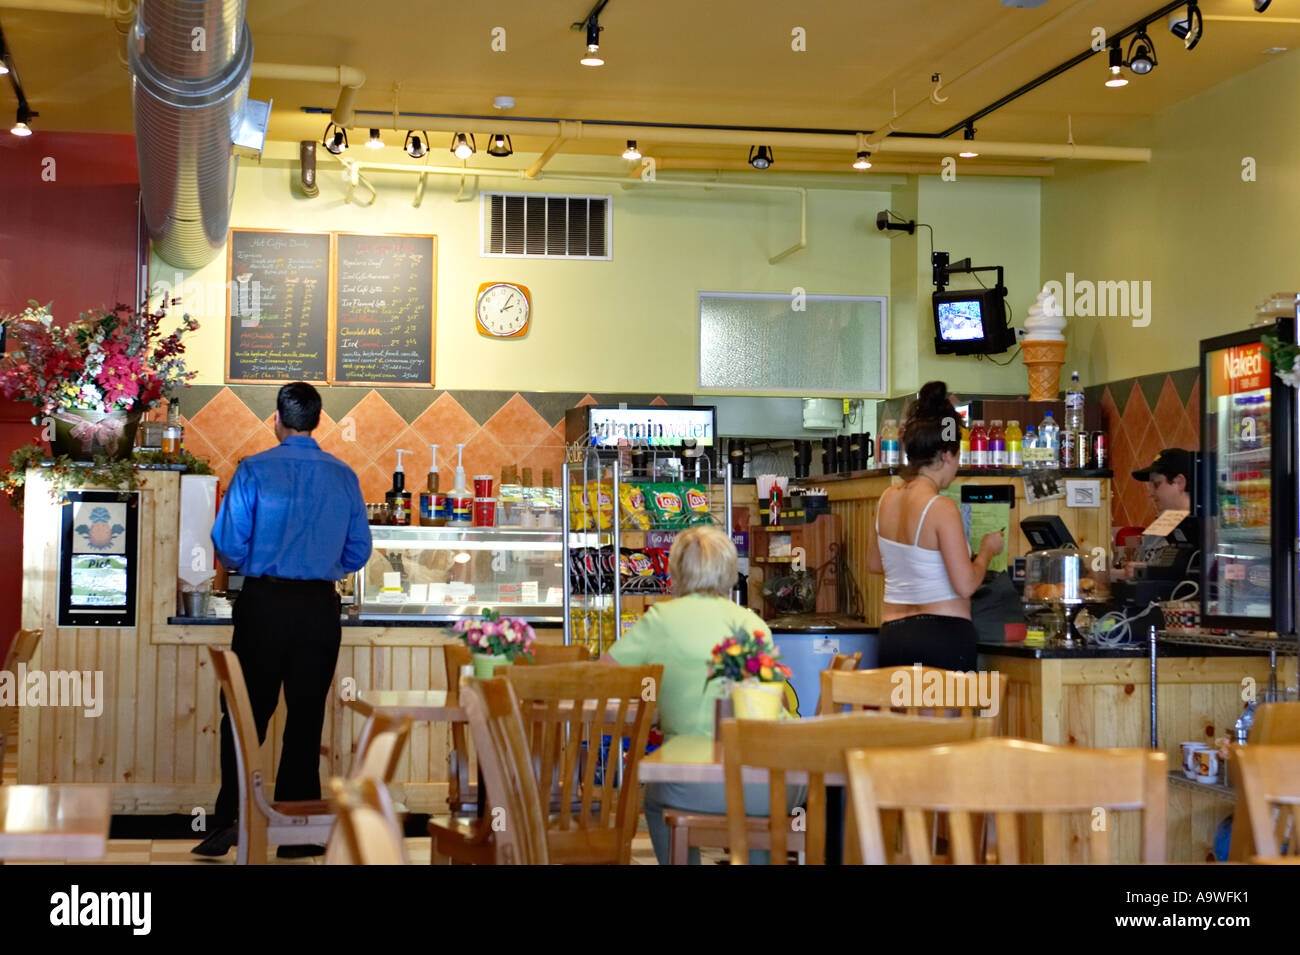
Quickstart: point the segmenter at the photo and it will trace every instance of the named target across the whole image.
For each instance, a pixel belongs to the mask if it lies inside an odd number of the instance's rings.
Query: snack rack
[[[688,526],[663,527],[651,521],[647,530],[625,528],[621,491],[624,483],[650,483],[702,486],[707,497],[709,518],[729,533],[732,502],[731,468],[718,465],[707,452],[698,457],[698,476],[692,480],[657,478],[629,480],[617,453],[601,455],[595,446],[571,445],[562,472],[563,569],[564,577],[564,644],[585,643],[602,656],[623,632],[625,598],[633,598],[642,609],[646,603],[642,598],[661,598],[669,592],[664,588],[625,593],[620,557],[625,542],[648,549],[651,537],[667,536]],[[609,572],[575,574],[575,551],[586,549],[599,551],[608,546],[613,557]],[[584,490],[594,483],[599,495],[602,485],[608,484],[612,500],[612,517],[607,528],[601,528],[599,500],[593,505]],[[667,460],[677,455],[663,449],[646,449],[652,451],[647,471],[652,475],[660,474]],[[581,634],[575,631],[575,613],[595,614],[598,622],[593,633],[590,616],[585,616]],[[716,492],[719,476],[723,477],[721,503]],[[574,527],[574,516],[581,513],[583,527]],[[580,502],[573,498],[576,489],[583,489]],[[608,577],[610,586],[601,586],[601,577]],[[605,626],[607,617],[613,621],[612,629]]]

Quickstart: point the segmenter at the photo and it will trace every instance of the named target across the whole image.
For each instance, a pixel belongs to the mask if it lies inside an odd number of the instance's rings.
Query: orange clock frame
[[[525,336],[530,328],[533,315],[531,293],[528,287],[516,282],[496,280],[483,283],[479,286],[475,296],[474,310],[476,330],[483,336],[497,340],[506,340]],[[522,328],[509,335],[497,335],[486,328],[479,319],[477,306],[480,298],[487,289],[499,285],[506,285],[517,289],[522,292],[528,305],[528,316]]]

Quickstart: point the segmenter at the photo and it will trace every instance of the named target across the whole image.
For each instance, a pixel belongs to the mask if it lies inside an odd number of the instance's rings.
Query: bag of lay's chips
[[[705,524],[713,522],[706,485],[686,485],[683,490],[683,500],[685,508],[685,522],[690,525]]]
[[[678,528],[684,526],[685,514],[684,502],[675,484],[652,484],[645,487],[645,494],[647,506],[655,526],[666,529]]]
[[[588,506],[589,529],[607,530],[611,528],[614,515],[614,504],[612,492],[612,484],[591,481],[586,484],[586,494]]]
[[[587,504],[586,492],[583,484],[572,484],[569,489],[570,526],[572,530],[581,531],[590,529],[593,525],[595,515],[591,506]]]
[[[645,492],[642,485],[624,483],[620,485],[621,527],[628,529],[650,530],[651,519],[647,509]]]

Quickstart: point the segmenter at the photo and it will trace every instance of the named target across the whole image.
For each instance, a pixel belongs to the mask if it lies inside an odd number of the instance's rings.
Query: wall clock
[[[483,335],[495,338],[511,338],[522,337],[527,333],[531,319],[531,297],[527,287],[516,283],[488,282],[480,286],[477,293],[475,317],[477,330]]]

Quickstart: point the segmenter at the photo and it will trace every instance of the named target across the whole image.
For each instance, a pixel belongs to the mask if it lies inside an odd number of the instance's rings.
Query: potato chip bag
[[[587,501],[585,490],[583,484],[572,484],[569,489],[570,526],[572,530],[579,531],[591,529],[594,515]]]
[[[674,484],[652,484],[646,486],[645,493],[648,509],[655,526],[669,529],[683,526],[685,514],[683,501]]]
[[[710,504],[706,485],[687,485],[684,489],[683,499],[685,507],[685,519],[687,524],[691,525],[712,523],[713,519],[710,510]]]
[[[586,486],[586,497],[588,504],[589,529],[607,530],[611,528],[614,515],[614,506],[612,490],[612,484],[595,481],[589,481]]]
[[[642,485],[624,483],[620,485],[621,527],[628,529],[650,530],[651,520],[647,508],[644,490]]]

